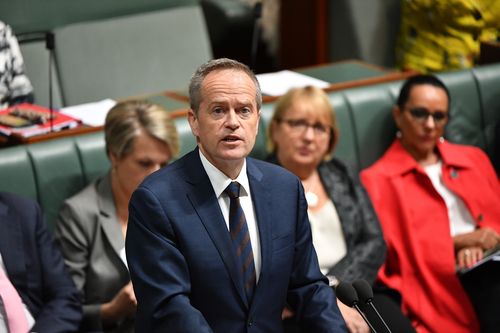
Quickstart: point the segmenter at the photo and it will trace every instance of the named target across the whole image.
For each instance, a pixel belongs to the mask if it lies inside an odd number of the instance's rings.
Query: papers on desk
[[[321,88],[325,88],[329,87],[329,83],[312,77],[288,70],[284,70],[282,71],[257,75],[258,80],[263,94],[274,96],[279,96],[285,94],[290,88],[303,87],[309,85]]]
[[[101,101],[83,104],[67,107],[60,109],[61,113],[80,119],[85,125],[92,126],[103,126],[105,122],[105,118],[108,112],[117,102],[109,98]]]
[[[56,111],[52,112],[48,109],[42,106],[26,103],[22,103],[0,110],[0,133],[6,136],[11,136],[15,137],[28,138],[34,136],[76,127],[81,123],[78,117],[73,117],[60,113]]]

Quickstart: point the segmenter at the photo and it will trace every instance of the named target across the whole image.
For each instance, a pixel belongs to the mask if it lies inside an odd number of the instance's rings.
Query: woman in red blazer
[[[434,76],[422,75],[411,78],[403,85],[397,104],[393,110],[393,116],[399,129],[398,136],[385,154],[373,165],[361,173],[362,180],[370,196],[380,220],[388,249],[386,262],[379,271],[378,280],[384,285],[395,290],[401,294],[402,309],[410,318],[417,332],[479,332],[478,318],[456,272],[457,268],[468,268],[481,259],[486,251],[498,245],[500,241],[500,183],[486,155],[478,148],[449,143],[441,137],[449,117],[449,92],[442,82]],[[498,325],[498,320],[478,311],[477,315],[481,320],[481,331],[485,333],[490,325]]]

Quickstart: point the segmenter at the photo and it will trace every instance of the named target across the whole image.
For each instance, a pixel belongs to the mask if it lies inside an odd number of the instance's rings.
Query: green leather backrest
[[[482,131],[486,140],[485,145],[486,152],[493,158],[494,153],[500,154],[500,147],[495,147],[495,136],[500,136],[500,133],[495,133],[495,127],[500,121],[500,64],[494,64],[488,66],[478,67],[472,70],[472,72],[476,80],[480,92],[479,96],[481,109],[483,117]]]
[[[358,160],[358,170],[361,170],[369,166],[377,160],[385,151],[393,140],[396,130],[395,124],[392,117],[391,110],[395,102],[394,97],[390,90],[392,84],[383,84],[359,88],[349,89],[343,92],[347,103],[353,118],[355,143],[352,147],[356,152]]]
[[[35,104],[41,105],[47,107],[50,105],[49,98],[49,52],[46,48],[44,40],[34,40],[36,41],[20,42],[21,51],[24,61],[26,73],[32,83],[34,91]],[[52,104],[54,108],[59,108],[63,106],[60,86],[54,60],[52,60],[52,76],[51,80],[52,84],[52,95],[53,99]]]
[[[334,151],[334,156],[342,160],[352,166],[357,167],[359,166],[359,162],[357,146],[355,134],[355,128],[349,104],[344,93],[338,92],[328,94],[337,118],[337,123],[340,133],[338,141]]]
[[[102,19],[113,17],[182,6],[197,4],[199,0],[146,0],[142,1],[132,0],[87,0],[83,1],[67,0],[5,0],[0,2],[0,10],[1,20],[10,24],[16,33],[21,33],[37,31],[47,31],[65,25],[77,22]]]
[[[438,74],[450,92],[451,99],[450,108],[450,118],[445,130],[445,137],[452,142],[463,144],[475,145],[485,150],[485,137],[483,131],[483,123],[481,106],[478,87],[475,79],[470,70],[456,71],[442,74]]]
[[[74,139],[75,144],[81,163],[84,180],[86,184],[94,180],[98,177],[103,175],[103,172],[109,169],[111,165],[105,150],[104,133],[103,131],[91,134],[76,136]]]
[[[43,143],[28,146],[28,151],[32,159],[32,163],[38,195],[38,200],[43,210],[50,228],[52,227],[64,199],[78,192],[85,184],[82,168],[77,151],[71,137],[59,140],[43,142]]]
[[[17,146],[19,147],[5,148],[0,150],[0,190],[3,191],[16,193],[23,196],[37,200],[38,198],[34,171],[32,167],[31,158],[26,149],[25,146]]]
[[[128,16],[74,24],[55,29],[56,58],[64,105],[71,105],[111,98],[116,99],[153,93],[168,90],[181,90],[186,88],[192,74],[199,65],[212,58],[208,34],[200,6],[184,6],[175,8]]]

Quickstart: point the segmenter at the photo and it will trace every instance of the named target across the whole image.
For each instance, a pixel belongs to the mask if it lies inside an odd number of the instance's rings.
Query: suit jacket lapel
[[[196,211],[200,219],[216,247],[243,302],[247,304],[242,281],[237,268],[235,255],[229,233],[212,186],[199,157],[198,149],[188,154],[184,160],[186,173],[186,182],[190,184],[191,188],[188,192],[188,198]]]
[[[258,283],[255,290],[254,297],[254,302],[258,296],[263,294],[258,291],[266,289],[266,284],[271,281],[266,279],[269,268],[270,269],[272,250],[272,220],[269,213],[272,211],[271,199],[271,192],[268,187],[268,184],[265,185],[263,181],[263,174],[255,165],[252,161],[252,159],[247,159],[247,170],[252,196],[252,200],[256,216],[259,233],[261,253],[261,269]]]
[[[24,244],[22,232],[22,221],[12,211],[9,207],[2,202],[0,202],[0,251],[4,265],[7,271],[9,278],[18,290],[27,290],[27,278],[26,265],[24,251]]]
[[[97,190],[99,210],[98,221],[101,226],[103,231],[111,245],[112,248],[121,260],[120,253],[124,247],[125,243],[123,238],[121,229],[116,212],[111,186],[111,175],[108,173],[97,186]],[[123,262],[123,267],[128,273],[128,270]]]

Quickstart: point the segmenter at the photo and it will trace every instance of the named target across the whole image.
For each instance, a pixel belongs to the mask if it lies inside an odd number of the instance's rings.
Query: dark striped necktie
[[[239,196],[240,190],[240,184],[236,182],[231,182],[224,192],[230,197],[229,223],[229,228],[232,241],[238,262],[248,302],[250,302],[252,298],[256,281],[256,275],[252,247],[248,228],[243,210],[240,204]]]

